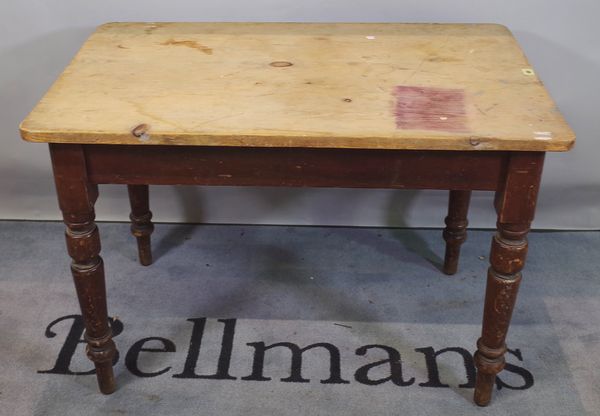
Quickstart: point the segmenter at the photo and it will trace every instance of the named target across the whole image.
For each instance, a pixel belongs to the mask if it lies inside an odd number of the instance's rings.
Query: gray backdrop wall
[[[456,0],[452,1],[436,0],[216,0],[212,1],[174,0],[88,0],[2,0],[0,7],[0,219],[59,219],[46,146],[21,142],[17,126],[48,88],[95,26],[110,21],[356,21],[383,22],[493,22],[505,24],[514,32],[536,70],[579,137],[576,146],[570,153],[550,154],[547,159],[535,228],[574,229],[600,228],[600,162],[597,157],[600,147],[595,135],[600,131],[600,2],[596,0]],[[151,201],[156,220],[197,222],[409,226],[441,226],[445,214],[446,193],[433,191],[389,191],[305,189],[203,188],[152,187]],[[97,206],[98,220],[126,220],[128,213],[127,194],[123,187],[103,186]],[[495,220],[490,193],[474,193],[470,218],[473,227],[493,227]]]

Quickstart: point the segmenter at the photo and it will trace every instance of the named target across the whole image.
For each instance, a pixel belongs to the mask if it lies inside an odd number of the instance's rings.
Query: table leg
[[[131,209],[130,219],[131,221],[131,231],[137,240],[139,261],[142,265],[147,266],[152,264],[151,241],[150,236],[154,229],[153,223],[151,222],[152,214],[149,208],[149,192],[148,185],[128,185],[128,191]]]
[[[85,160],[82,147],[77,145],[50,145],[51,154],[59,204],[66,226],[66,243],[68,252],[72,260],[71,269],[86,330],[84,337],[87,342],[86,354],[94,363],[99,387],[102,393],[111,394],[116,388],[112,366],[116,350],[108,320],[103,261],[99,254],[101,249],[99,233],[95,221],[94,204],[98,195],[97,186],[89,183],[87,179]]]
[[[524,267],[528,245],[526,237],[533,219],[543,161],[543,153],[515,153],[510,159],[504,187],[496,193],[496,208],[498,212],[497,232],[492,241],[490,260],[491,265],[488,271],[483,321],[482,334],[477,343],[477,351],[474,358],[477,369],[477,375],[474,400],[481,407],[489,404],[497,375],[505,366],[506,338],[521,279],[521,271]]]
[[[467,216],[471,195],[471,191],[467,190],[451,190],[449,193],[448,215],[445,219],[446,227],[443,232],[443,237],[446,242],[446,249],[443,270],[445,274],[452,275],[457,272],[461,245],[466,241],[467,235],[467,227],[468,223]]]

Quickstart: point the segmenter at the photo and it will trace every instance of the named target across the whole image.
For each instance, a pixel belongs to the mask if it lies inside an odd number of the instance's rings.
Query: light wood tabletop
[[[574,136],[509,30],[496,24],[319,24],[289,23],[111,23],[100,26],[30,115],[21,123],[21,135],[27,141],[55,143],[345,148],[388,149],[566,151],[574,144]]]

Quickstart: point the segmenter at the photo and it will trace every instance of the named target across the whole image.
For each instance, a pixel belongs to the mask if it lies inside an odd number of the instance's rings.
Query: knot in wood
[[[288,67],[293,65],[293,63],[288,61],[273,61],[275,62],[271,62],[269,65],[273,67]]]
[[[139,124],[131,131],[132,135],[139,138],[146,134],[149,129],[149,126],[146,124]]]

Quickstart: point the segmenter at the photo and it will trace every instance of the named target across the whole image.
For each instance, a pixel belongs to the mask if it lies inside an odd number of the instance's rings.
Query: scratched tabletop
[[[489,24],[318,24],[284,23],[109,23],[99,27],[20,127],[23,139],[34,142],[164,145],[358,148],[377,149],[566,151],[576,139],[509,30],[505,26]]]

